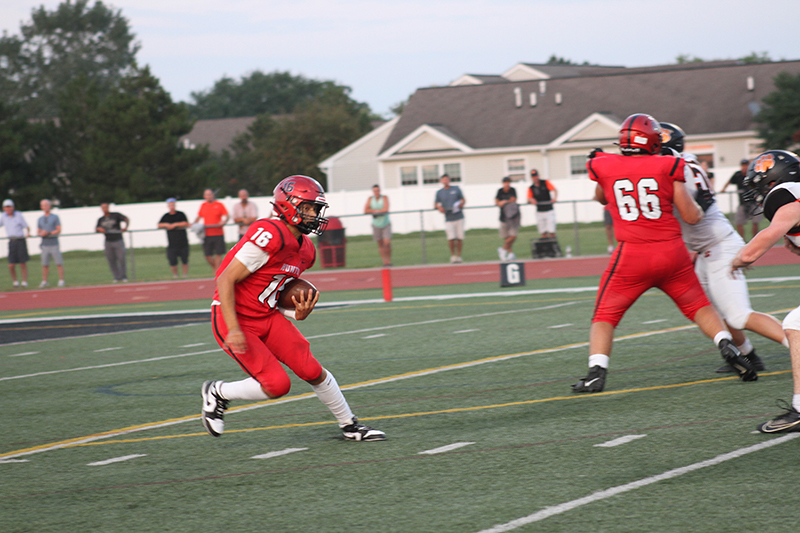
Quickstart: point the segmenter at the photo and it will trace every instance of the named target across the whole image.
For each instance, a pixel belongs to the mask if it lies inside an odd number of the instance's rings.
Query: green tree
[[[773,62],[767,51],[759,53],[755,52],[743,57],[739,60],[749,64],[762,63],[768,63]]]
[[[763,98],[763,107],[755,118],[759,125],[758,129],[759,135],[767,149],[790,149],[800,144],[800,74],[794,75],[787,72],[781,72],[773,79],[775,90]]]
[[[97,1],[90,8],[88,0],[66,0],[53,11],[48,11],[42,6],[33,10],[31,23],[22,25],[20,36],[4,34],[0,39],[0,97],[8,103],[20,106],[22,114],[29,117],[53,117],[58,115],[59,92],[76,76],[82,75],[98,83],[103,90],[109,90],[126,72],[135,67],[135,56],[139,49],[127,21],[119,12]]]
[[[331,81],[310,80],[302,76],[294,76],[288,72],[277,71],[267,74],[260,71],[256,71],[238,81],[225,77],[215,82],[214,87],[208,91],[192,92],[191,97],[194,101],[190,108],[193,115],[200,119],[254,116],[263,114],[272,115],[291,114],[298,105],[324,98],[334,98],[349,99],[350,88],[338,85]]]
[[[60,193],[65,205],[87,205],[109,200],[119,203],[162,200],[168,196],[197,197],[207,184],[209,177],[203,166],[208,158],[208,148],[186,149],[179,145],[179,137],[191,130],[192,124],[185,104],[175,103],[146,66],[121,78],[116,90],[105,95],[98,82],[83,76],[77,77],[68,85],[61,98],[59,158]]]
[[[364,135],[370,130],[370,115],[360,105],[334,98],[333,101],[324,99],[304,104],[291,115],[274,118],[267,115],[260,115],[245,133],[236,138],[232,147],[234,154],[223,154],[220,163],[221,171],[225,177],[224,191],[228,194],[234,194],[238,188],[245,187],[253,194],[265,195],[271,194],[276,184],[285,177],[295,174],[301,174],[313,177],[324,183],[325,176],[317,167],[318,163]]]
[[[50,124],[30,122],[23,117],[11,106],[0,102],[0,190],[5,198],[12,198],[20,210],[38,209],[40,199],[52,196],[55,191],[55,175],[48,151],[52,140],[52,128]],[[38,179],[41,175],[46,179]]]

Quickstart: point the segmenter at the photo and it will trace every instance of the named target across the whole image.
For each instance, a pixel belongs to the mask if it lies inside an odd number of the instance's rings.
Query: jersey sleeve
[[[670,161],[671,169],[670,167],[669,175],[673,177],[675,181],[686,182],[685,174],[686,168],[685,161],[681,158],[675,158],[670,158],[674,161]]]
[[[555,191],[555,187],[554,186],[549,179],[546,181],[547,185],[547,189],[550,191]]]
[[[257,227],[251,227],[245,237],[248,239],[241,247],[235,255],[235,258],[239,261],[252,273],[265,265],[271,256],[280,251],[283,246],[283,238],[278,229],[270,223],[266,223]]]

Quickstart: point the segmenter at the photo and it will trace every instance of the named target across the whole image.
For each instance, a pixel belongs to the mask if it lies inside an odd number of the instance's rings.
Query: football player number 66
[[[640,215],[650,220],[660,219],[662,213],[659,198],[655,193],[658,189],[658,181],[653,178],[641,178],[635,188],[632,181],[628,179],[617,180],[612,184],[620,217],[625,221],[636,221]]]

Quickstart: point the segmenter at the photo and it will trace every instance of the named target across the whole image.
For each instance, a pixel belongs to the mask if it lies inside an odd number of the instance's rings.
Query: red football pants
[[[296,327],[286,318],[278,312],[274,312],[262,318],[254,319],[239,315],[237,318],[247,343],[246,352],[239,354],[234,353],[225,342],[228,331],[219,306],[215,304],[212,308],[212,326],[214,337],[223,350],[236,360],[243,370],[258,381],[270,397],[276,398],[287,394],[290,389],[290,380],[281,363],[290,368],[297,376],[306,381],[317,379],[322,374],[322,367],[310,351],[309,343]]]
[[[710,303],[701,286],[695,273],[691,259],[682,240],[675,240],[662,243],[620,243],[613,255],[609,264],[601,279],[592,322],[607,322],[616,327],[625,313],[644,292],[653,287],[659,288],[673,300],[687,318],[693,321],[696,312]]]

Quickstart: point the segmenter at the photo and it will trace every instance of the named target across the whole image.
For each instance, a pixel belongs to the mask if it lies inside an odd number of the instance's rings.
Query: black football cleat
[[[608,370],[598,365],[592,367],[586,377],[580,380],[572,386],[572,391],[579,393],[586,393],[601,392],[604,388],[607,371]]]
[[[763,360],[757,355],[755,350],[743,356],[747,358],[755,370],[759,372],[766,370]],[[718,373],[732,373],[737,371],[733,367],[726,363],[726,364],[720,367],[715,371]]]
[[[352,423],[341,428],[343,435],[346,440],[357,441],[379,441],[386,440],[386,434],[382,431],[372,428],[360,423],[354,416]]]
[[[754,381],[758,379],[757,373],[749,359],[742,355],[733,342],[727,339],[723,339],[719,345],[720,354],[727,364],[731,366],[738,375],[740,379],[747,382]]]
[[[779,407],[785,409],[785,413],[769,421],[759,425],[757,429],[763,433],[768,433],[791,432],[800,431],[800,413],[785,401],[779,401]]]

